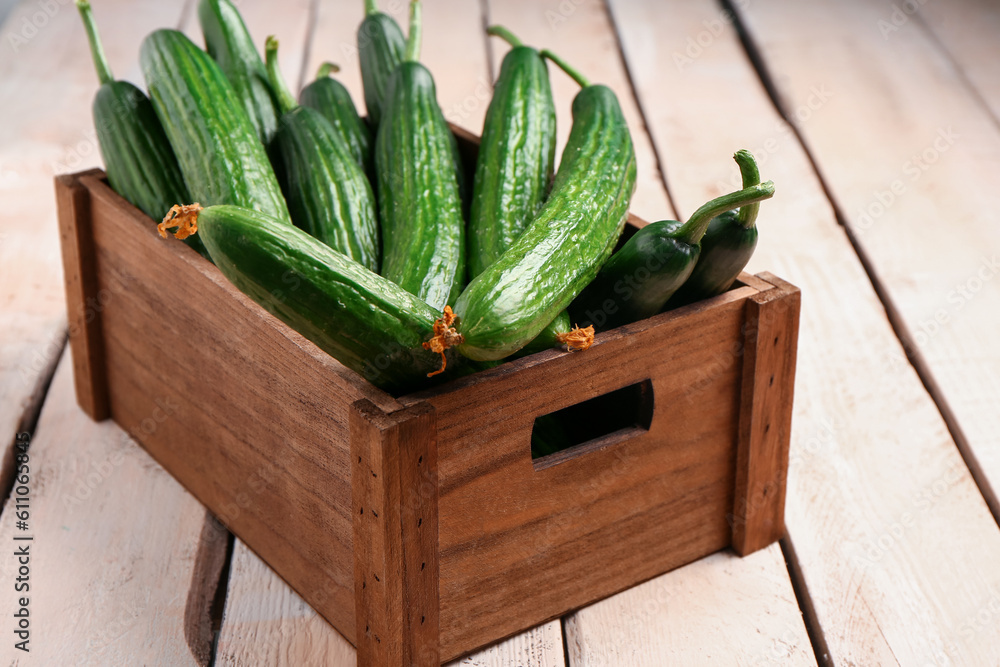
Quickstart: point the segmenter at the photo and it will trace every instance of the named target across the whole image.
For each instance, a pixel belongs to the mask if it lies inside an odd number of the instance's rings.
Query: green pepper
[[[748,263],[757,244],[758,232],[755,224],[759,208],[759,202],[740,207],[738,214],[734,209],[718,216],[711,221],[701,241],[701,254],[690,276],[666,304],[666,309],[672,309],[721,294],[729,289]],[[750,151],[740,150],[733,156],[740,169],[744,189],[760,183],[759,168]]]
[[[729,210],[750,205],[773,196],[775,186],[769,181],[712,200],[698,209],[686,223],[670,220],[654,222],[641,229],[605,263],[597,277],[580,295],[571,309],[575,321],[593,324],[597,330],[605,330],[650,317],[658,313],[673,294],[691,275],[701,252],[700,242],[713,218]]]

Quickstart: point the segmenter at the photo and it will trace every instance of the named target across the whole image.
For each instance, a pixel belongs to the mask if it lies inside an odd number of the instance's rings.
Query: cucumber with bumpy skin
[[[374,197],[366,176],[343,140],[322,114],[314,109],[297,105],[278,69],[276,38],[268,37],[266,44],[266,65],[272,86],[277,94],[281,114],[277,131],[272,142],[272,155],[280,162],[279,179],[286,197],[294,224],[333,248],[374,271],[379,269],[379,240]]]
[[[378,130],[382,117],[382,111],[389,80],[398,65],[402,62],[406,43],[401,28],[391,16],[378,11],[375,0],[365,0],[366,15],[359,27],[357,35],[359,58],[365,100],[369,122],[373,130]]]
[[[434,82],[429,70],[416,60],[420,37],[419,1],[411,3],[411,25],[406,57],[389,80],[382,120],[376,139],[376,166],[381,229],[383,242],[382,275],[424,300],[434,308],[441,309],[456,298],[464,281],[464,227],[452,135],[437,102]]]
[[[340,82],[330,76],[330,72],[337,71],[336,65],[329,63],[322,63],[315,80],[303,88],[299,97],[300,104],[318,111],[325,117],[342,138],[365,174],[374,174],[373,138],[370,128],[359,115],[348,91]]]
[[[427,375],[441,366],[441,357],[424,349],[422,343],[432,335],[434,322],[439,313],[418,298],[300,230],[270,216],[239,207],[222,205],[203,208],[194,206],[184,207],[176,218],[160,224],[162,235],[169,227],[180,227],[176,235],[181,239],[196,230],[224,275],[241,291],[326,352],[382,389],[398,392],[428,385]]]
[[[159,29],[145,38],[140,51],[140,61],[153,106],[175,151],[190,197],[203,205],[230,204],[257,210],[291,224],[287,206],[266,153],[238,96],[217,63],[177,30]]]
[[[232,85],[257,132],[259,139],[264,146],[268,145],[277,127],[278,110],[274,92],[270,86],[263,63],[237,7],[229,0],[200,0],[198,7],[198,15],[206,45],[206,51],[218,64]]]
[[[573,125],[549,198],[528,228],[495,263],[470,282],[455,304],[456,330],[463,338],[457,349],[467,357],[479,360],[498,360],[521,349],[547,326],[589,284],[612,251],[623,228],[636,181],[636,165],[632,139],[615,94],[604,85],[591,85],[574,72],[583,87],[572,103]]]

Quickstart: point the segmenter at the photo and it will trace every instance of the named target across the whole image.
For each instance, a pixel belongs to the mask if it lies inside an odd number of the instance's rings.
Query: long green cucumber
[[[145,37],[140,52],[140,61],[153,106],[175,151],[190,197],[206,206],[217,204],[231,204],[257,210],[291,224],[286,204],[265,151],[238,96],[218,65],[181,32],[162,28]]]
[[[303,88],[299,97],[300,104],[318,111],[326,118],[349,148],[355,159],[366,174],[374,174],[374,159],[373,150],[374,142],[371,131],[368,126],[359,115],[348,90],[338,81],[330,76],[331,71],[336,71],[336,66],[331,63],[324,63],[320,68],[314,81]]]
[[[195,227],[221,271],[237,288],[339,361],[384,390],[398,392],[429,384],[426,376],[441,367],[441,357],[424,349],[422,343],[431,337],[438,312],[414,296],[295,227],[267,215],[239,207],[222,205],[200,209],[192,206],[174,220],[163,223],[163,229],[178,225],[185,234]]]
[[[502,27],[492,26],[488,32],[505,37],[513,46],[504,58],[484,122],[474,181],[468,239],[468,264],[470,277],[475,277],[496,261],[525,229],[540,209],[550,189],[554,170],[556,135],[556,115],[545,61],[534,48],[522,45]]]
[[[378,11],[375,0],[365,0],[366,15],[359,27],[357,34],[358,51],[368,120],[373,130],[377,130],[381,122],[384,102],[390,77],[403,59],[406,41],[400,27],[391,16]]]
[[[206,45],[206,51],[217,62],[239,97],[241,103],[251,120],[263,145],[268,146],[277,126],[278,111],[274,94],[268,80],[264,65],[237,7],[229,0],[199,0],[198,15]]]
[[[271,84],[277,95],[281,114],[277,131],[272,142],[272,151],[282,163],[278,173],[294,224],[333,248],[374,271],[378,270],[380,248],[375,199],[367,178],[343,139],[320,112],[314,109],[297,105],[280,73],[277,57],[278,41],[270,36],[266,43],[266,65]]]
[[[589,85],[581,76],[574,76],[584,86],[572,103],[573,125],[549,198],[531,224],[497,261],[472,280],[453,307],[459,319],[455,327],[464,338],[458,349],[464,356],[481,360],[499,359],[518,351],[540,333],[593,279],[613,249],[622,230],[636,182],[636,166],[632,139],[615,94],[604,85]]]
[[[723,293],[730,288],[751,258],[756,247],[758,236],[756,220],[760,204],[755,203],[740,208],[738,212],[734,210],[728,211],[714,218],[710,223],[701,241],[701,254],[690,276],[666,304],[665,309],[675,308]],[[740,150],[733,156],[740,168],[744,189],[760,183],[759,169],[750,151]]]
[[[389,81],[382,120],[376,139],[376,170],[378,178],[378,195],[383,244],[382,275],[439,309],[456,299],[464,280],[464,230],[452,135],[437,102],[434,81],[429,71],[416,60],[420,36],[419,1],[411,3],[411,27],[406,60],[398,66]]]
[[[148,216],[159,222],[173,205],[188,203],[190,199],[174,152],[149,100],[142,91],[129,82],[115,80],[105,57],[89,2],[85,0],[77,0],[76,4],[86,29],[100,86],[93,103],[93,116],[100,150],[111,187]]]

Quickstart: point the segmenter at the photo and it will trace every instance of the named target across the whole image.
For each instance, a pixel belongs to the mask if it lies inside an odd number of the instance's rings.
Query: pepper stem
[[[340,68],[337,64],[330,62],[323,62],[317,70],[316,79],[323,79],[329,77],[332,73],[339,72]]]
[[[673,236],[692,245],[699,244],[712,219],[725,212],[740,207],[746,206],[772,197],[774,193],[774,186],[772,181],[767,182],[724,195],[710,201],[695,211],[686,223],[680,227]]]
[[[543,49],[540,53],[541,57],[549,59],[553,62],[568,75],[573,79],[583,88],[589,87],[591,84],[580,72],[571,66],[564,60],[560,57],[547,49]]]
[[[278,40],[272,35],[267,37],[265,44],[265,63],[269,81],[276,95],[279,109],[283,113],[287,113],[299,106],[287,86],[280,72],[277,58]]]
[[[512,47],[518,47],[523,45],[522,41],[515,36],[511,31],[504,27],[499,25],[492,25],[487,28],[486,34],[499,37],[508,43]]]
[[[734,153],[734,159],[738,164],[742,177],[742,187],[747,188],[760,183],[760,173],[756,160],[749,151],[742,149]],[[739,224],[748,229],[754,226],[759,210],[759,202],[740,207],[738,215]]]
[[[404,61],[411,62],[415,62],[419,60],[422,34],[421,13],[421,4],[419,0],[412,0],[410,4],[409,31],[404,57]]]
[[[87,34],[93,59],[99,80],[102,85],[114,82],[114,78],[103,50],[95,21],[93,17],[89,0],[77,0],[76,5],[82,18]]]
[[[372,15],[378,13],[377,0],[365,0],[364,2],[366,15]]]

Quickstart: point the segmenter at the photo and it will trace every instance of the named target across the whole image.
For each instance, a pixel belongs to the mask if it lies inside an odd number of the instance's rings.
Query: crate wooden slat
[[[780,535],[783,493],[766,494],[736,507],[738,453],[770,472],[787,460],[788,428],[757,429],[758,419],[784,425],[790,412],[799,291],[775,278],[744,276],[742,285],[719,297],[599,335],[586,354],[546,351],[398,400],[368,384],[242,295],[208,262],[179,242],[159,239],[151,222],[122,200],[95,174],[59,181],[60,197],[89,213],[96,261],[81,283],[116,295],[99,316],[107,386],[83,381],[81,404],[94,404],[103,392],[113,419],[132,425],[164,398],[179,403],[179,418],[137,437],[143,446],[359,649],[359,664],[430,664],[449,660],[734,543],[733,526],[744,525],[736,547],[747,554]],[[530,436],[534,418],[641,382],[652,389],[650,427],[625,429],[561,454],[555,462],[531,461]],[[777,353],[742,354],[759,333],[781,331]],[[745,383],[744,374],[750,357],[754,373],[775,373],[775,383]],[[79,334],[71,340],[74,354],[95,355]],[[749,479],[740,493],[749,499],[764,487]],[[745,410],[753,412],[749,430],[739,428]]]

